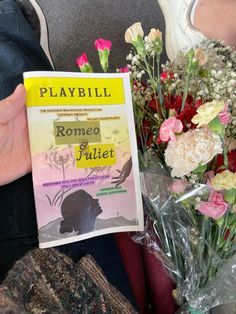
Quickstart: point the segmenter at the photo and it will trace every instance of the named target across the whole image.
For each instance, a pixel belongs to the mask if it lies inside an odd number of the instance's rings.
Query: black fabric
[[[25,71],[40,70],[52,70],[51,66],[38,42],[37,38],[24,17],[16,3],[12,0],[2,0],[0,3],[0,100],[9,95],[22,80],[22,74]],[[16,261],[20,258],[28,251],[38,246],[36,217],[31,173],[7,185],[0,187],[0,282],[4,279],[6,274]],[[134,304],[135,303],[128,279],[123,266],[113,234],[99,237],[70,244],[59,247],[59,250],[69,256],[76,262],[83,256],[87,254],[91,254],[100,266],[111,283]]]

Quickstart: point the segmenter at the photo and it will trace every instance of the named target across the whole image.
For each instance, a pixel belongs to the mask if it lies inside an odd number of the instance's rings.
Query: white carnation
[[[201,129],[191,130],[181,135],[176,137],[176,141],[169,142],[167,148],[165,152],[165,158],[166,164],[172,168],[171,173],[172,177],[182,177],[188,174],[200,166],[206,164],[213,159],[213,157],[217,155],[222,153],[222,145],[220,137],[207,128],[199,128]]]

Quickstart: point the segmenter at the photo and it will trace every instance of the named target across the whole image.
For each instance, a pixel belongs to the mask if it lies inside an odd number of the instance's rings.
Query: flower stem
[[[143,59],[146,69],[146,71],[148,75],[151,82],[152,87],[154,92],[154,94],[156,94],[156,90],[157,88],[158,95],[160,102],[160,106],[161,112],[163,119],[165,119],[165,115],[162,104],[163,104],[163,98],[160,84],[159,65],[158,66],[158,72],[157,77],[158,75],[157,87],[156,85],[156,81],[152,75],[152,73],[150,69],[150,66],[147,61],[146,57],[143,58]]]
[[[221,138],[222,146],[223,150],[224,164],[226,169],[228,169],[228,162],[227,149],[225,145],[224,139],[221,135]]]
[[[158,58],[157,61],[157,78],[158,82],[157,80],[158,84],[158,93],[160,101],[160,104],[162,107],[163,103],[163,96],[161,88],[160,77],[160,62]]]
[[[184,110],[185,104],[187,98],[189,86],[191,76],[193,71],[192,72],[193,58],[192,56],[189,56],[187,67],[186,76],[184,92],[182,100],[181,111],[182,112]]]

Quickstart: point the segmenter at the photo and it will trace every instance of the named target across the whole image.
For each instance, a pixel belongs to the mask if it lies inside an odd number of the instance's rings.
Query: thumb
[[[15,118],[16,116],[22,108],[24,108],[26,101],[26,92],[25,88],[23,84],[19,84],[16,88],[14,92],[8,97],[0,101],[0,126],[2,123],[2,125],[6,124]]]

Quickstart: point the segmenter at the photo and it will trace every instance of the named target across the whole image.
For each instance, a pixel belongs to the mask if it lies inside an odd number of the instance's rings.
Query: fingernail
[[[21,83],[16,86],[18,87],[16,87],[14,92],[17,92],[25,88],[23,84]]]

